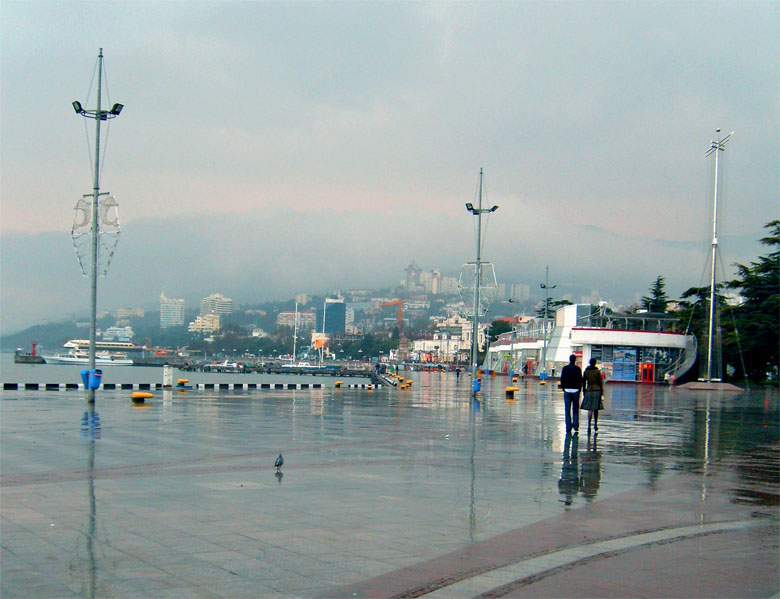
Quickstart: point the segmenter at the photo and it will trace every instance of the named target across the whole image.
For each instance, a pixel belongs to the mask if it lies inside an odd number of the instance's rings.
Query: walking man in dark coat
[[[572,428],[575,435],[578,434],[579,422],[579,397],[583,382],[581,369],[576,363],[576,356],[572,354],[569,359],[569,364],[562,369],[560,380],[561,387],[563,391],[565,410],[565,415],[566,435],[572,434]]]

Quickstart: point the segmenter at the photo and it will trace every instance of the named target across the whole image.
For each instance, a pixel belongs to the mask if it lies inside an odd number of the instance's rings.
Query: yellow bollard
[[[505,390],[507,400],[508,399],[514,399],[515,392],[519,391],[519,387],[513,387],[507,386]]]
[[[335,388],[341,388],[341,387],[343,384],[343,382],[341,381],[335,381]]]

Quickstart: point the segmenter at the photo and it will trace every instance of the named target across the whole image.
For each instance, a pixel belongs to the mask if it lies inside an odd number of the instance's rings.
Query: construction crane
[[[397,314],[398,344],[398,358],[405,361],[409,354],[410,346],[409,340],[402,334],[403,320],[403,300],[399,299],[381,303],[381,307],[397,306]]]
[[[381,303],[380,306],[382,307],[397,306],[397,326],[399,335],[399,339],[402,335],[403,313],[403,300],[399,299],[397,299],[390,301]]]

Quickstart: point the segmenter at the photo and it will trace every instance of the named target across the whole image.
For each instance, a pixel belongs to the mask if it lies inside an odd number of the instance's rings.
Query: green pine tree
[[[641,298],[642,307],[650,312],[666,312],[667,306],[669,301],[665,289],[665,281],[663,277],[659,275],[649,289],[650,295]]]
[[[770,233],[759,241],[771,250],[768,254],[760,256],[748,265],[737,264],[737,278],[727,283],[728,288],[737,289],[744,300],[742,304],[734,307],[733,311],[748,376],[751,380],[762,381],[769,376],[777,381],[780,356],[780,220],[774,220],[763,226]]]

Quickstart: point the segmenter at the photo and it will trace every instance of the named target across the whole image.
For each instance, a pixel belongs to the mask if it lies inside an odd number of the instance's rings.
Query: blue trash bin
[[[83,383],[85,389],[89,387],[89,369],[84,369],[80,371],[80,372]]]
[[[474,380],[474,392],[479,392],[481,389],[481,380],[482,379],[478,378]]]
[[[101,384],[102,374],[102,370],[98,369],[93,369],[95,370],[90,371],[89,378],[89,389],[98,389]]]

